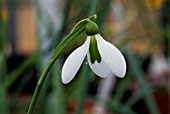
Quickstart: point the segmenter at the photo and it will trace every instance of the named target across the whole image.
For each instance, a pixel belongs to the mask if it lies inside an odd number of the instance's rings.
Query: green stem
[[[0,27],[1,31],[0,38],[0,48],[1,46],[0,53],[0,107],[1,105],[0,109],[0,113],[7,114],[9,113],[9,106],[7,100],[7,92],[8,94],[5,84],[5,82],[7,74],[7,49],[6,51],[7,47],[7,30],[8,32],[7,28],[8,29],[7,25],[8,23],[8,19],[5,17],[1,15],[0,18]],[[2,13],[2,7],[4,4],[4,3],[3,1],[0,5],[0,13]]]
[[[103,15],[98,19],[97,23],[100,29],[100,31],[102,31],[104,22],[105,22],[107,16],[110,9],[112,0],[105,0],[104,2],[102,12],[101,10],[100,15]]]
[[[52,77],[53,83],[53,87],[56,94],[56,99],[57,97],[56,101],[57,107],[57,114],[66,114],[66,106],[65,101],[64,97],[65,99],[64,90],[64,86],[61,81],[60,74],[60,72],[59,61],[57,61],[54,66],[53,75],[53,79]]]
[[[114,99],[113,103],[116,102],[120,102],[122,98],[125,93],[125,91],[126,91],[131,80],[131,76],[132,72],[128,72],[126,76],[120,83],[117,88],[116,94],[114,95]]]
[[[166,13],[167,19],[166,31],[167,37],[167,52],[168,64],[168,68],[170,68],[170,14],[169,16],[170,12],[170,0],[167,0],[166,3],[167,9]],[[170,112],[170,74],[170,70],[168,70],[168,90],[169,98],[169,102],[168,107],[169,105],[168,109],[169,109],[168,111]]]
[[[142,93],[140,91],[136,91],[138,92],[133,93],[131,97],[126,101],[125,105],[131,107],[142,97],[143,97]]]
[[[143,74],[142,70],[141,70],[138,62],[134,56],[132,51],[131,51],[129,47],[127,47],[126,51],[127,59],[130,64],[131,68],[132,67],[134,75],[140,87],[141,91],[143,94],[144,98],[146,102],[146,104],[147,104],[151,114],[159,114],[157,106],[153,98],[151,93],[151,89],[147,83],[146,82],[144,78],[144,74]]]
[[[59,39],[60,42],[62,40],[61,37],[66,29],[67,23],[68,25],[68,20],[69,18],[68,17],[71,10],[70,11],[73,1],[75,0],[67,0],[66,2],[66,6],[65,6],[63,20],[61,29],[59,33],[60,37],[58,37]]]
[[[45,80],[50,69],[58,57],[63,51],[65,47],[79,35],[84,31],[85,26],[90,18],[90,20],[93,20],[97,18],[96,15],[94,15],[92,16],[87,19],[85,19],[79,22],[66,37],[57,47],[54,52],[52,56],[44,70],[38,82],[33,95],[31,102],[29,106],[29,108],[27,114],[32,114],[33,112],[34,107],[36,102],[41,88]]]
[[[91,15],[96,12],[97,8],[97,0],[89,0],[90,4],[89,15]]]
[[[111,107],[113,110],[113,112],[111,113],[118,114],[138,114],[132,110],[130,106],[122,104],[123,103],[117,102],[113,102],[115,103],[111,103]]]
[[[86,97],[87,93],[86,95],[88,86],[89,78],[89,69],[85,63],[83,66],[81,78],[81,84],[79,89],[80,89],[79,93],[80,93],[78,97],[78,104],[76,114],[82,114],[83,109]]]
[[[8,75],[7,74],[7,78],[5,80],[5,85],[8,90],[11,86],[16,80],[17,79],[19,78],[26,68],[28,68],[28,66],[32,65],[35,60],[36,55],[34,54],[32,55],[31,55],[25,60],[23,60],[25,61],[20,64],[22,65],[20,65]]]

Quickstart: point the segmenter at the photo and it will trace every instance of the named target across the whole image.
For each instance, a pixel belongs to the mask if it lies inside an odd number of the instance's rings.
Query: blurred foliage
[[[39,114],[70,114],[74,113],[79,114],[93,114],[94,108],[97,104],[101,104],[107,114],[168,114],[168,100],[166,96],[170,93],[169,86],[170,78],[168,73],[170,72],[168,67],[158,79],[152,79],[154,73],[149,74],[149,67],[153,56],[161,54],[164,55],[169,66],[170,44],[170,19],[168,15],[170,11],[169,0],[103,0],[98,1],[96,0],[48,0],[25,1],[20,0],[14,4],[14,0],[8,1],[0,1],[0,114],[21,114],[26,113],[28,107],[38,79],[46,65],[49,58],[54,50],[62,40],[70,31],[77,22],[82,19],[94,14],[98,16],[96,23],[99,25],[100,31],[108,40],[121,49],[126,59],[128,68],[126,77],[122,79],[116,78],[116,83],[113,83],[111,93],[107,99],[98,98],[97,91],[100,83],[102,79],[97,78],[93,72],[88,67],[85,61],[81,69],[74,80],[69,85],[62,85],[60,72],[64,61],[69,54],[84,41],[86,37],[85,33],[82,33],[77,40],[73,41],[54,64],[42,88],[34,113]],[[34,26],[36,34],[36,42],[37,48],[31,53],[23,54],[15,51],[17,36],[13,32],[18,30],[17,27],[19,27],[15,20],[17,19],[17,11],[21,11],[23,7],[28,7],[31,12],[30,17]],[[160,98],[155,97],[157,92],[161,95]],[[31,42],[26,43],[31,46]],[[13,31],[11,28],[17,29]],[[164,84],[160,84],[163,80]],[[21,60],[20,56],[24,57]],[[161,104],[162,101],[164,105]]]

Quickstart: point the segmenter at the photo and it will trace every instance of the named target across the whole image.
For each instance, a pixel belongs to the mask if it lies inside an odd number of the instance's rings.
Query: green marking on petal
[[[89,50],[91,63],[94,63],[96,60],[99,64],[101,61],[101,57],[99,52],[97,48],[97,42],[95,36],[91,36],[90,43],[90,45]]]

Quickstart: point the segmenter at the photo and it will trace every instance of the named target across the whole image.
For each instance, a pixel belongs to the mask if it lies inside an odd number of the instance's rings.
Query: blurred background
[[[119,48],[126,58],[128,70],[125,78],[121,79],[114,76],[110,76],[104,79],[98,78],[91,70],[85,60],[81,68],[72,82],[66,85],[62,84],[61,79],[61,70],[63,63],[70,53],[84,42],[87,36],[83,33],[67,47],[59,58],[55,63],[49,73],[40,93],[39,98],[36,104],[34,112],[36,114],[169,114],[170,106],[170,26],[170,0],[85,0],[1,0],[0,3],[0,114],[24,114],[26,113],[37,82],[51,55],[54,50],[61,41],[71,30],[78,21],[97,13],[98,17],[95,22],[97,23],[100,29],[100,34],[107,40]]]

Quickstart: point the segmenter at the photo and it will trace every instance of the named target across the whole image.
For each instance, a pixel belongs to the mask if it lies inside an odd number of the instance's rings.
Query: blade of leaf
[[[141,69],[140,68],[138,61],[134,56],[132,50],[131,52],[130,48],[127,47],[126,49],[126,53],[127,59],[130,64],[130,66],[133,70],[134,75],[140,87],[141,91],[142,92],[144,96],[144,100],[145,100],[147,105],[149,109],[151,114],[159,114],[158,110],[157,105],[156,105],[151,93],[151,89],[150,87],[146,82],[144,78],[144,75]]]

